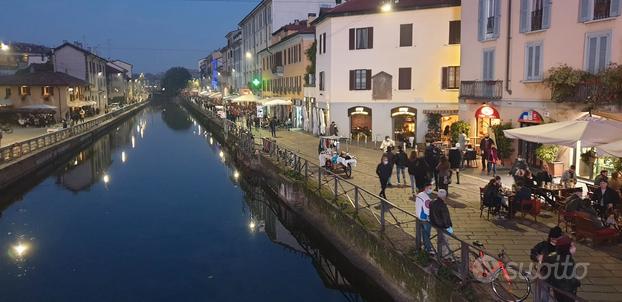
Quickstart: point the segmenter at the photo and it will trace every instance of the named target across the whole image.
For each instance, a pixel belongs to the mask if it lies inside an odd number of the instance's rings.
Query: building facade
[[[107,82],[107,91],[110,103],[124,103],[128,102],[129,92],[129,87],[128,82],[130,78],[128,76],[128,71],[117,65],[109,61],[106,66]]]
[[[258,52],[258,58],[261,63],[261,95],[267,98],[277,98],[292,102],[292,107],[287,107],[268,107],[268,114],[275,116],[281,120],[291,119],[292,128],[303,129],[305,124],[310,120],[304,101],[303,87],[307,68],[311,63],[306,55],[307,50],[312,47],[315,38],[314,28],[309,26],[306,21],[296,21],[278,29],[272,36],[272,41],[270,46]],[[280,109],[284,111],[287,108],[288,112],[269,112],[272,110],[276,111]]]
[[[385,135],[401,141],[423,142],[427,131],[427,115],[433,113],[443,114],[444,127],[457,120],[460,53],[460,1],[438,1],[404,0],[393,4],[390,11],[382,12],[381,7],[385,2],[378,0],[351,0],[335,7],[315,20],[317,45],[315,86],[317,91],[313,113],[313,133],[326,133],[326,126],[332,121],[336,122],[341,136],[349,136],[357,141],[366,142],[383,139]]]
[[[227,91],[226,92],[227,95],[238,91],[242,86],[242,72],[241,74],[242,52],[241,48],[242,36],[240,29],[229,32],[226,36],[227,44],[223,53],[223,64],[221,74],[225,79]]]
[[[270,45],[273,31],[295,20],[306,20],[309,13],[319,13],[320,8],[329,8],[334,6],[340,0],[318,0],[314,1],[296,0],[285,1],[273,0],[262,0],[252,11],[243,18],[238,25],[242,33],[242,45],[243,61],[241,68],[243,85],[248,88],[250,82],[261,75],[261,63],[256,54],[261,50],[266,48]]]
[[[479,138],[491,133],[490,126],[508,122],[514,127],[524,127],[544,122],[576,119],[585,108],[585,99],[570,100],[559,103],[551,100],[551,90],[544,81],[552,68],[564,65],[597,74],[611,63],[622,63],[622,19],[620,15],[620,1],[578,0],[559,1],[541,0],[502,1],[498,0],[462,0],[462,32],[460,118],[471,123],[472,144],[477,144]],[[536,165],[535,149],[538,145],[517,141],[514,146],[516,155],[520,155],[532,165]],[[578,163],[578,152],[570,152],[567,156],[566,164]]]
[[[45,46],[29,43],[25,43],[15,42],[6,44],[2,43],[2,49],[0,49],[0,75],[10,75],[21,69],[27,68],[32,64],[48,64],[51,53],[51,49]]]
[[[106,69],[107,60],[84,48],[78,43],[64,43],[53,50],[53,59],[54,71],[58,72],[62,72],[83,80],[90,84],[89,90],[85,94],[87,102],[93,102],[94,107],[102,111],[107,106],[108,102],[107,80]]]

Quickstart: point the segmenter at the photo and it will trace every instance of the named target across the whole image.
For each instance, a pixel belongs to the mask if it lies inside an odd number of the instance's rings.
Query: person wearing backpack
[[[453,258],[451,254],[447,239],[444,233],[453,234],[452,223],[446,201],[448,193],[443,189],[439,189],[437,197],[430,205],[430,222],[437,230],[437,234],[439,242],[439,248],[440,258]]]

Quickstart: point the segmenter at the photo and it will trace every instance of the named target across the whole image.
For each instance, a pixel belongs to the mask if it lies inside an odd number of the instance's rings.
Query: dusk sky
[[[136,72],[161,72],[173,66],[181,66],[197,69],[197,60],[207,55],[209,51],[226,45],[225,34],[236,28],[239,22],[260,0],[65,0],[3,0],[4,15],[0,19],[0,41],[12,41],[27,42],[54,47],[65,41],[85,41],[86,45],[97,49],[98,54],[106,58],[120,59],[132,63]]]

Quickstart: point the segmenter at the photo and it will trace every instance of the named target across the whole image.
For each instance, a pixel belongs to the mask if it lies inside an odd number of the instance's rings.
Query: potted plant
[[[453,144],[457,143],[459,139],[459,135],[462,133],[466,133],[467,134],[467,136],[470,131],[470,124],[464,121],[457,121],[450,126],[451,139],[452,143]]]
[[[564,171],[564,167],[563,163],[557,160],[559,153],[559,147],[555,145],[542,145],[535,150],[537,158],[546,164],[549,168],[550,172],[553,177],[558,177],[562,175]]]
[[[498,156],[502,163],[511,156],[514,151],[513,144],[513,140],[505,136],[504,131],[505,130],[513,129],[511,123],[506,123],[498,125],[492,126],[492,130],[494,133],[495,141],[498,153]]]
[[[586,177],[592,178],[593,174],[593,168],[596,161],[597,156],[595,151],[592,147],[586,151],[582,153],[580,155],[582,163],[581,162],[580,168],[579,175]]]

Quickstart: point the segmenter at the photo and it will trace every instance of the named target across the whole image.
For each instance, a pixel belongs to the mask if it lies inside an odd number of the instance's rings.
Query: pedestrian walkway
[[[51,128],[58,128],[62,127],[62,124],[58,123],[47,127],[22,127],[18,126],[12,127],[12,133],[2,132],[2,138],[0,141],[0,147],[4,147],[12,144],[25,141],[48,133],[47,130]],[[98,115],[85,118],[84,123],[100,116],[102,115]]]
[[[491,253],[496,254],[500,249],[504,249],[512,261],[524,264],[526,268],[530,263],[529,252],[534,245],[546,238],[549,228],[557,224],[557,214],[545,212],[538,217],[538,222],[534,222],[532,216],[520,217],[510,220],[500,220],[480,218],[479,201],[479,188],[487,184],[488,176],[477,170],[461,173],[460,184],[452,183],[449,189],[450,197],[448,202],[456,236],[470,242],[477,240],[483,243]],[[622,301],[622,248],[620,244],[613,246],[604,245],[594,248],[579,243],[575,258],[577,262],[589,263],[587,278],[583,279],[578,295],[591,301]],[[358,163],[353,172],[351,181],[372,192],[380,192],[379,184],[375,171],[382,154],[380,150],[350,146],[348,151],[357,157]],[[279,144],[298,153],[309,161],[318,162],[318,138],[301,132],[278,131],[276,140]],[[415,205],[411,198],[410,187],[394,187],[386,190],[387,199],[401,208],[414,212]],[[259,134],[263,137],[270,137],[269,131],[261,130]],[[414,234],[414,228],[405,230]],[[391,182],[396,185],[395,175]]]

